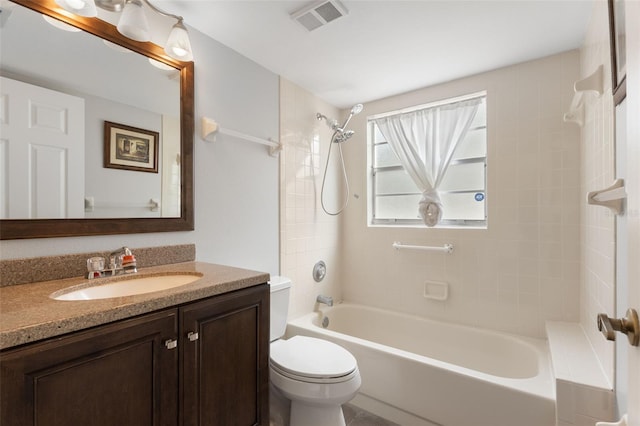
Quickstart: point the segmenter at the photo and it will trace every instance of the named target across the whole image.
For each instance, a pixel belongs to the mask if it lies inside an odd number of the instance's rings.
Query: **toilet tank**
[[[289,278],[280,276],[272,276],[269,282],[270,288],[270,341],[273,341],[283,336],[285,332],[287,321],[291,281]]]

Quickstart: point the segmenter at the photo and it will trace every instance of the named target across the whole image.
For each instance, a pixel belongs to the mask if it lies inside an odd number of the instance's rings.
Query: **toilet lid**
[[[271,344],[270,353],[271,363],[280,369],[290,374],[302,377],[323,379],[342,377],[348,375],[356,370],[357,364],[355,357],[341,346],[325,340],[303,336],[295,336],[289,339],[277,341]]]

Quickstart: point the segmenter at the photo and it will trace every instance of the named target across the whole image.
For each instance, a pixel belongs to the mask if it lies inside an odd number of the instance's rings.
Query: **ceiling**
[[[281,1],[263,0],[156,0],[156,4],[168,11],[184,16],[186,23],[270,70],[303,87],[334,106],[346,107],[427,86],[580,47],[584,38],[594,0],[416,0],[411,1],[391,0],[343,0],[348,14],[310,32],[290,17],[291,13],[315,2],[296,0]]]
[[[179,115],[180,84],[176,70],[158,69],[145,56],[134,54],[129,50],[106,43],[89,33],[62,31],[46,22],[39,13],[4,0],[0,0],[3,21],[0,21],[0,47],[3,76],[16,79],[71,94],[91,95],[118,102],[160,114]],[[127,70],[125,75],[121,70]]]

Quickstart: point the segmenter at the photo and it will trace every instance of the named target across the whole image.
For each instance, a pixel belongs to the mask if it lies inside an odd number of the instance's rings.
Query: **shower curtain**
[[[422,193],[418,208],[420,216],[427,226],[433,227],[441,220],[443,207],[438,192],[438,188],[445,174],[457,146],[464,138],[476,114],[481,98],[477,98],[376,119],[375,121],[382,134],[398,157],[402,165]]]

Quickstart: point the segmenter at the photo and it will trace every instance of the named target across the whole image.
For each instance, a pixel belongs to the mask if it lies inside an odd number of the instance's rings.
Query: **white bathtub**
[[[362,388],[353,403],[405,426],[551,426],[555,425],[555,391],[546,341],[521,337],[435,321],[380,309],[345,303],[288,322],[287,335],[304,335],[323,338],[339,344],[348,349],[356,357],[362,377]],[[321,324],[325,315],[329,320],[328,328],[323,328]]]

